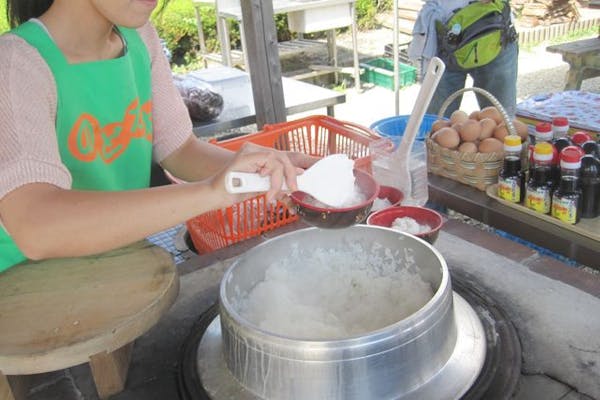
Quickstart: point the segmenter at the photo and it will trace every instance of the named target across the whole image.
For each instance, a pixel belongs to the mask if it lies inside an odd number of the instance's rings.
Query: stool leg
[[[9,384],[7,377],[0,372],[0,400],[15,400],[15,398],[13,395],[12,390]]]
[[[26,399],[26,395],[27,391],[22,376],[6,376],[0,372],[0,400],[19,400]]]
[[[128,367],[133,346],[133,342],[126,345],[110,353],[101,353],[91,356],[89,362],[99,397],[104,399],[123,390],[126,380]]]

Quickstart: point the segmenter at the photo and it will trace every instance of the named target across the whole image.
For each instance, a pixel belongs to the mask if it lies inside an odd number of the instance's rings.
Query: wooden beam
[[[273,5],[271,0],[241,0],[242,22],[246,45],[247,59],[251,81],[258,128],[260,129],[266,124],[286,121],[286,115],[281,74],[281,69],[277,43],[278,43],[273,14]]]

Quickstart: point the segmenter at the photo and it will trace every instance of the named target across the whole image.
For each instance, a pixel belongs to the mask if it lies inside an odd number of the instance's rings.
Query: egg
[[[494,120],[499,125],[502,121],[503,123],[503,118],[501,114],[496,107],[492,106],[490,106],[483,108],[480,112],[479,117],[480,115],[480,119],[486,118],[490,118]]]
[[[478,145],[473,142],[464,142],[458,147],[458,151],[465,153],[474,153],[478,152]]]
[[[434,133],[433,138],[436,143],[443,147],[451,149],[455,149],[460,143],[460,137],[457,131],[451,127],[444,127]]]
[[[519,120],[516,119],[512,121],[515,128],[517,134],[521,137],[522,141],[523,142],[527,141],[529,137],[528,125]]]
[[[503,142],[495,138],[486,138],[480,142],[478,148],[479,152],[484,153],[499,152],[503,152]]]
[[[489,118],[484,118],[479,120],[479,122],[481,126],[481,130],[479,139],[482,140],[493,136],[494,129],[495,129],[497,125],[495,121],[493,119]]]
[[[450,121],[448,120],[442,119],[438,119],[432,124],[431,131],[434,132],[435,132],[444,127],[447,127],[451,125]]]
[[[468,118],[474,120],[479,120],[480,118],[480,111],[478,110],[474,110],[474,111],[470,113]]]
[[[462,123],[458,132],[462,141],[467,142],[472,142],[479,139],[481,132],[481,126],[478,120],[469,119]]]
[[[504,123],[500,123],[494,130],[493,135],[493,137],[503,142],[505,136],[509,134],[508,130],[505,124]]]
[[[466,121],[468,117],[467,113],[461,110],[457,110],[452,113],[450,117],[450,121],[452,125]]]

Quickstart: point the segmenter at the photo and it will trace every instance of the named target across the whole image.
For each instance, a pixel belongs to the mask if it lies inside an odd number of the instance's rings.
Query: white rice
[[[394,229],[403,232],[409,233],[415,235],[425,233],[430,231],[431,227],[426,224],[420,224],[414,219],[410,217],[399,217],[394,220],[391,226]]]
[[[397,249],[393,251],[375,243],[370,250],[354,244],[343,250],[319,248],[301,251],[298,247],[292,248],[291,255],[268,267],[264,279],[247,293],[240,293],[233,305],[244,318],[267,331],[289,337],[310,340],[329,340],[345,338],[359,335],[383,328],[407,317],[423,307],[434,295],[431,286],[421,278],[410,249]]]

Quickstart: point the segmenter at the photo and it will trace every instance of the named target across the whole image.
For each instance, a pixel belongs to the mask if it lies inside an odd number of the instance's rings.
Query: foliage
[[[0,1],[0,34],[4,32],[9,30],[9,24],[7,19],[6,8],[6,2],[2,1]]]
[[[194,55],[198,46],[197,28],[193,5],[190,0],[172,0],[164,8],[159,7],[158,11],[154,13],[151,19],[157,30],[159,35],[166,43],[173,56],[173,62],[177,64],[183,63],[189,55]]]

